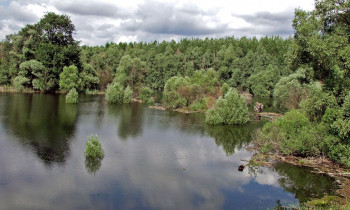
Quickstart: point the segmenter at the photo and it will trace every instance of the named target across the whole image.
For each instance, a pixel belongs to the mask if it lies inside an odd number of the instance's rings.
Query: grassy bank
[[[14,93],[18,92],[31,93],[40,92],[29,88],[25,88],[22,90],[20,90],[20,91],[15,88],[11,86],[0,86],[0,92],[5,92]]]

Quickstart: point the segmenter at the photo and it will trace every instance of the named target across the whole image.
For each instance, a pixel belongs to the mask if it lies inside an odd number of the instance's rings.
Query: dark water
[[[0,209],[243,209],[272,208],[279,204],[287,206],[305,202],[310,196],[317,197],[334,193],[334,181],[326,176],[314,175],[307,169],[281,164],[274,168],[262,168],[254,170],[246,167],[242,173],[237,170],[238,166],[252,155],[243,148],[251,141],[251,134],[265,122],[260,121],[243,126],[205,126],[203,114],[183,114],[170,111],[153,110],[142,104],[120,105],[106,105],[103,96],[81,96],[79,105],[65,105],[64,96],[33,94],[20,94],[0,93]],[[86,137],[92,134],[98,134],[106,155],[101,162],[86,162],[83,154]]]

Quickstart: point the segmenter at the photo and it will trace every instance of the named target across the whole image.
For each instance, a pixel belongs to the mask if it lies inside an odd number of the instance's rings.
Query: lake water
[[[251,135],[263,125],[264,121],[250,123],[244,126],[209,126],[204,123],[204,114],[186,114],[169,111],[153,110],[142,104],[109,105],[105,103],[104,96],[81,96],[77,105],[65,104],[64,95],[24,94],[0,93],[0,209],[243,209],[272,208],[278,205],[298,205],[311,197],[321,197],[326,194],[334,194],[335,188],[334,180],[326,176],[312,174],[308,169],[282,164],[272,168],[251,169],[247,167],[241,172],[237,170],[238,166],[246,163],[252,154],[243,148],[251,141]],[[100,162],[86,162],[84,156],[84,148],[87,137],[92,134],[98,135],[105,153],[104,159]]]

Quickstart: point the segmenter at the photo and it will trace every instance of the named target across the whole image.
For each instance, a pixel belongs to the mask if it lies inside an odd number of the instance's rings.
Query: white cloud
[[[106,42],[131,41],[144,41],[180,39],[187,37],[209,37],[236,36],[234,37],[246,36],[250,37],[254,36],[275,35],[286,37],[293,34],[291,24],[295,7],[309,10],[313,9],[313,0],[268,0],[264,1],[252,0],[228,0],[194,0],[190,1],[182,0],[172,0],[168,1],[158,0],[136,0],[122,1],[104,0],[100,1],[94,0],[85,1],[51,0],[47,1],[39,0],[18,0],[16,1],[5,1],[0,8],[0,39],[4,39],[7,34],[16,32],[26,24],[36,22],[47,12],[55,12],[61,14],[66,14],[70,16],[77,29],[76,39],[81,40],[83,44],[94,45],[102,45]]]

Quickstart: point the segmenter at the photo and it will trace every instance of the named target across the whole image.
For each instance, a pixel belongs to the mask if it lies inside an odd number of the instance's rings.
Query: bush
[[[151,98],[153,94],[153,90],[151,88],[147,87],[142,87],[139,94],[139,97],[142,101],[147,102],[145,101],[149,100],[150,96]]]
[[[324,126],[310,123],[310,122],[306,114],[298,110],[293,110],[286,113],[284,117],[279,118],[272,122],[265,124],[262,129],[258,134],[256,140],[257,144],[261,146],[263,152],[279,152],[285,154],[290,154],[308,156],[315,156],[320,154],[325,151],[325,145],[323,140],[326,134],[326,129]]]
[[[246,123],[249,119],[248,109],[246,105],[246,103],[244,97],[239,96],[238,91],[235,89],[231,88],[227,93],[224,98],[219,98],[216,103],[214,107],[214,108],[208,110],[206,114],[206,122],[210,124],[242,124]]]
[[[213,89],[213,87],[218,85],[219,83],[219,73],[213,69],[211,68],[207,70],[203,70],[205,69],[195,71],[192,77],[191,79],[190,77],[190,83],[193,84],[197,84],[200,86],[206,86],[209,90]]]
[[[78,93],[75,88],[72,88],[66,96],[66,103],[75,104],[79,103],[78,102]]]
[[[309,95],[310,96],[305,99],[301,101],[299,105],[302,110],[308,115],[311,122],[315,121],[320,122],[327,108],[335,108],[337,105],[336,98],[331,94],[327,93],[323,91],[321,85],[318,83],[312,83],[314,84],[308,86]]]
[[[190,108],[191,111],[201,111],[206,110],[206,102],[205,98],[201,99],[195,101],[191,104],[189,108]]]
[[[14,87],[18,90],[20,91],[24,89],[24,85],[25,85],[29,84],[30,80],[27,78],[23,76],[18,76],[14,79],[13,83]]]
[[[100,82],[96,71],[92,65],[90,64],[84,63],[83,66],[83,70],[80,74],[80,77],[82,81],[82,84],[85,90],[90,89],[95,89],[98,87],[99,83]]]
[[[123,102],[126,103],[130,103],[132,98],[133,92],[131,88],[129,87],[131,86],[127,86],[127,87],[124,91]]]
[[[334,136],[330,135],[325,140],[325,142],[327,146],[327,156],[333,160],[342,164],[346,166],[350,166],[350,145],[348,144],[343,144],[341,141],[341,140]]]
[[[343,115],[346,117],[350,117],[350,91],[345,98],[344,101],[344,102],[342,106],[343,111]]]
[[[123,101],[123,88],[120,84],[115,82],[116,83],[109,84],[107,88],[105,97],[107,102],[110,103],[115,104],[122,103]]]
[[[228,91],[230,88],[230,87],[227,83],[223,83],[221,89],[223,97],[224,96],[225,96]]]
[[[85,153],[84,151],[85,158],[92,159],[96,160],[101,159],[104,157],[104,152],[102,148],[101,144],[97,135],[90,135],[87,140],[85,146]]]
[[[266,69],[257,73],[253,75],[248,78],[248,83],[250,87],[252,93],[256,96],[264,97],[268,97],[272,95],[272,93],[273,89],[280,78],[280,75],[277,67],[273,65],[269,65]]]
[[[164,106],[174,109],[187,106],[187,102],[186,98],[180,96],[180,94],[176,91],[172,91],[174,90],[170,91],[164,92],[163,97],[163,102]]]
[[[80,80],[78,73],[79,75],[78,69],[76,66],[72,65],[68,67],[64,67],[63,71],[60,75],[59,85],[61,90],[63,91],[67,91],[72,89],[73,88],[80,90],[82,85],[81,84],[81,78]]]
[[[306,85],[310,83],[308,75],[313,70],[310,68],[299,68],[296,72],[286,77],[282,77],[276,85],[274,91],[273,95],[277,104],[287,108],[290,109],[294,109],[299,107],[299,103],[308,96],[308,93]]]
[[[153,105],[155,102],[153,97],[151,97],[147,99],[146,103],[150,105]]]
[[[186,107],[199,101],[202,100],[209,95],[214,95],[216,96],[220,94],[219,83],[218,81],[219,75],[217,72],[212,69],[208,69],[207,71],[202,69],[202,70],[195,71],[192,77],[183,77],[175,76],[170,78],[166,83],[164,88],[163,97],[163,102],[164,106],[174,109],[179,108]],[[222,89],[225,93],[229,87],[229,86],[224,84]]]

